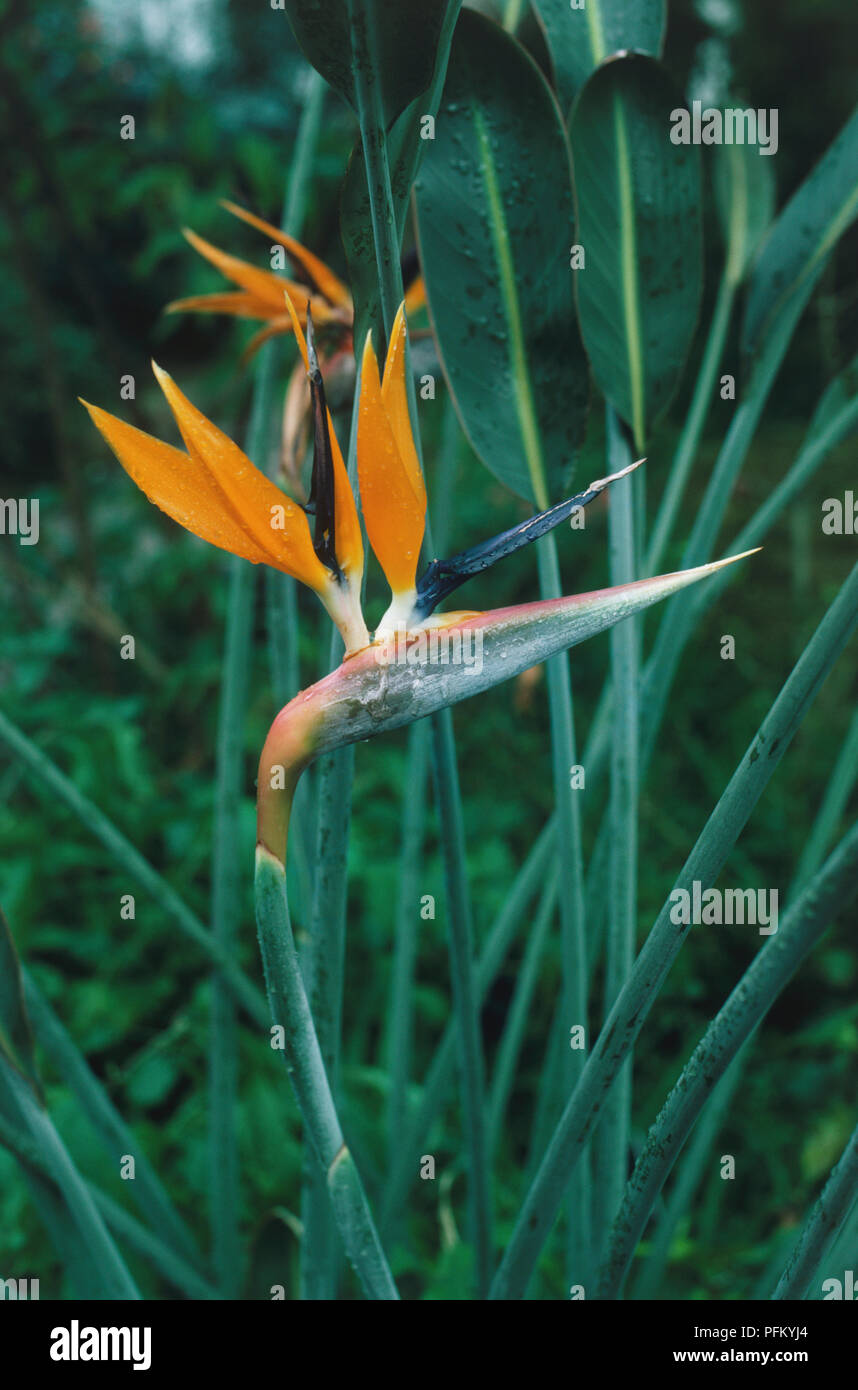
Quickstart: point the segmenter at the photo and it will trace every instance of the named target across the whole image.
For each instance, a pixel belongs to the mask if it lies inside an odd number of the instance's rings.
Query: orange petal
[[[352,309],[352,299],[348,289],[329,267],[300,243],[278,228],[231,202],[223,200],[221,205],[234,215],[263,232],[285,247],[297,264],[301,266],[314,284],[330,303],[343,308]]]
[[[421,504],[399,450],[396,438],[385,408],[376,357],[368,333],[363,353],[358,421],[358,469],[363,513],[370,542],[394,594],[413,589],[425,524],[425,502]]]
[[[252,539],[229,511],[222,492],[200,461],[130,425],[97,407],[82,401],[93,422],[131,478],[152,502],[183,527],[207,542],[256,563],[267,562],[268,556]]]
[[[425,513],[427,502],[425,483],[414,443],[407,396],[406,379],[406,330],[404,302],[398,309],[392,329],[386,358],[382,388],[382,400],[399,452],[402,463],[422,513]]]
[[[155,374],[171,408],[190,454],[203,464],[219,487],[237,521],[265,554],[269,563],[301,580],[315,590],[326,589],[330,582],[330,573],[315,554],[306,517],[302,510],[279,490],[247,457],[239,447],[192,405],[168,374],[153,363]]]
[[[249,292],[243,291],[235,291],[195,296],[173,301],[166,306],[164,312],[170,313],[190,311],[201,312],[224,313],[247,318],[270,319],[272,312],[270,305]]]
[[[353,493],[335,432],[329,408],[327,414],[334,466],[334,494],[337,560],[346,575],[352,578],[361,574],[363,567],[363,545],[359,521]],[[305,368],[309,370],[309,360],[305,336],[294,305],[287,292],[285,299]]]
[[[187,228],[182,233],[195,250],[218,269],[225,277],[249,292],[276,312],[282,312],[284,286],[292,296],[300,313],[305,313],[310,294],[306,287],[284,280],[272,271],[263,270],[221,251]]]
[[[287,315],[281,318],[271,319],[266,327],[255,333],[244,348],[241,355],[241,362],[243,366],[247,364],[264,343],[275,336],[292,333],[293,329],[291,320]]]

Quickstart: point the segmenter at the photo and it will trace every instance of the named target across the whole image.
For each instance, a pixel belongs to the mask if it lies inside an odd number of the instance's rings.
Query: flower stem
[[[346,1252],[368,1297],[383,1300],[397,1300],[398,1294],[376,1230],[359,1175],[344,1140],[301,973],[289,918],[284,865],[261,844],[257,850],[255,890],[257,925],[272,1019],[277,1028],[272,1034],[273,1047],[282,1039],[284,1058],[307,1131],[317,1152]]]
[[[630,973],[634,958],[636,937],[638,822],[638,662],[640,623],[633,619],[610,630],[612,683],[614,692],[611,755],[609,901],[604,1011],[607,1018]],[[621,1202],[627,1173],[631,1117],[632,1061],[630,1054],[605,1104],[603,1123],[597,1143],[598,1200],[595,1207],[600,1231],[608,1231]],[[613,486],[609,500],[610,583],[620,585],[636,578],[632,478],[627,476]],[[607,407],[608,471],[621,469],[630,454],[614,411]]]

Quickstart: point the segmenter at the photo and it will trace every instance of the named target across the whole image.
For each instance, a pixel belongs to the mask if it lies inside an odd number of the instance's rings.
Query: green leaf
[[[589,76],[611,54],[627,50],[659,56],[662,50],[666,21],[666,0],[588,0],[578,8],[572,8],[569,0],[532,0],[547,42],[555,75],[555,87],[565,108],[569,107]]]
[[[9,1062],[31,1082],[38,1096],[42,1096],[35,1061],[32,1031],[24,999],[21,968],[9,926],[4,915],[0,909],[0,1050]]]
[[[415,97],[426,90],[432,79],[435,54],[447,7],[447,0],[396,0],[395,5],[379,0],[286,0],[285,7],[299,44],[308,60],[357,112],[357,62],[356,54],[364,54],[371,64],[370,80],[380,82],[385,124],[389,125]]]
[[[37,1172],[27,1172],[28,1186],[55,1245],[82,1297],[105,1299],[140,1299],[140,1294],[95,1204],[88,1188],[69,1155],[47,1112],[36,1099],[28,1083],[0,1057],[0,1117],[12,1133],[20,1137],[23,1150],[33,1147],[39,1158],[40,1169],[51,1172],[50,1183]],[[18,1144],[13,1143],[13,1152],[18,1152]]]
[[[416,185],[418,234],[428,301],[444,371],[466,434],[482,461],[505,485],[542,508],[564,493],[583,433],[587,391],[587,371],[574,314],[570,248],[575,240],[569,154],[559,109],[539,70],[518,43],[481,15],[464,10],[457,26],[434,140],[426,152]]]
[[[174,1207],[139,1142],[116,1109],[103,1084],[93,1072],[73,1040],[29,973],[25,971],[23,979],[26,1002],[40,1048],[51,1060],[73,1096],[78,1114],[88,1120],[110,1159],[119,1153],[134,1152],[136,1165],[135,1178],[130,1190],[151,1228],[156,1229],[162,1241],[171,1244],[178,1254],[201,1269],[203,1263],[194,1241]]]
[[[702,286],[699,149],[669,142],[670,112],[682,104],[679,93],[656,61],[643,57],[623,57],[597,71],[580,94],[571,125],[579,239],[586,257],[585,267],[576,273],[576,290],[582,334],[599,386],[620,415],[632,428],[637,448],[642,452],[650,425],[668,404],[678,384],[695,329]]]
[[[340,197],[340,223],[355,311],[355,343],[361,345],[370,326],[381,330],[379,283],[372,225],[371,203],[362,140],[358,140],[349,162]],[[422,136],[424,116],[436,116],[448,60],[452,37],[461,6],[459,0],[448,0],[443,28],[437,45],[431,84],[428,90],[410,104],[394,122],[387,135],[387,152],[397,245],[401,244],[412,188],[427,142]]]
[[[803,1229],[798,1242],[772,1296],[776,1300],[799,1300],[806,1294],[815,1273],[818,1279],[829,1272],[821,1265],[833,1239],[846,1219],[858,1193],[858,1125],[849,1138],[838,1163],[833,1170]]]
[[[749,290],[742,333],[742,350],[747,355],[756,354],[769,336],[773,322],[779,317],[795,294],[818,278],[834,245],[858,214],[858,111],[857,107],[841,132],[820,161],[800,186],[778,218],[762,247]]]
[[[703,890],[713,885],[822,685],[858,625],[858,569],[855,565],[803,652],[746,751],[690,853],[587,1060],[582,1076],[555,1130],[518,1217],[515,1228],[494,1282],[490,1297],[509,1300],[523,1297],[574,1168],[602,1115],[606,1097],[643,1026],[674,961],[690,931],[690,924],[679,927],[671,918],[677,890],[689,891],[696,881]]]
[[[710,1024],[667,1099],[636,1162],[611,1239],[598,1296],[609,1299],[618,1297],[632,1255],[659,1193],[697,1119],[709,1100],[717,1083],[825,931],[832,917],[849,905],[858,890],[858,824],[849,832],[823,869],[756,956]]]
[[[355,344],[362,345],[369,327],[378,335],[381,329],[379,281],[371,219],[371,207],[362,142],[359,138],[350,158],[340,196],[340,227],[349,273],[349,282],[354,305],[355,323]],[[413,183],[425,144],[419,136],[421,107],[429,101],[422,97],[397,119],[387,136],[391,191],[396,226],[397,246],[401,244]]]

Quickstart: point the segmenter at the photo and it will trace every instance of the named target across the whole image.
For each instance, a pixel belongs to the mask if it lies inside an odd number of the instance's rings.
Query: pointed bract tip
[[[647,461],[646,457],[642,457],[616,472],[603,478],[595,480],[588,485],[587,491],[592,492],[599,492],[615,481],[631,473],[641,466]]]
[[[724,567],[762,551],[763,547],[759,546],[748,550],[710,563],[707,567],[711,572]]]

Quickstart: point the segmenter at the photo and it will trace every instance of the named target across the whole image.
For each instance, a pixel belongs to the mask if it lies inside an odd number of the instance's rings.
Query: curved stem
[[[275,1026],[271,1041],[272,1047],[281,1048],[307,1132],[312,1141],[323,1170],[334,1214],[349,1258],[368,1297],[383,1300],[397,1300],[398,1295],[354,1161],[344,1141],[300,969],[289,917],[284,864],[262,845],[257,846],[255,889],[257,924],[271,1014]]]

